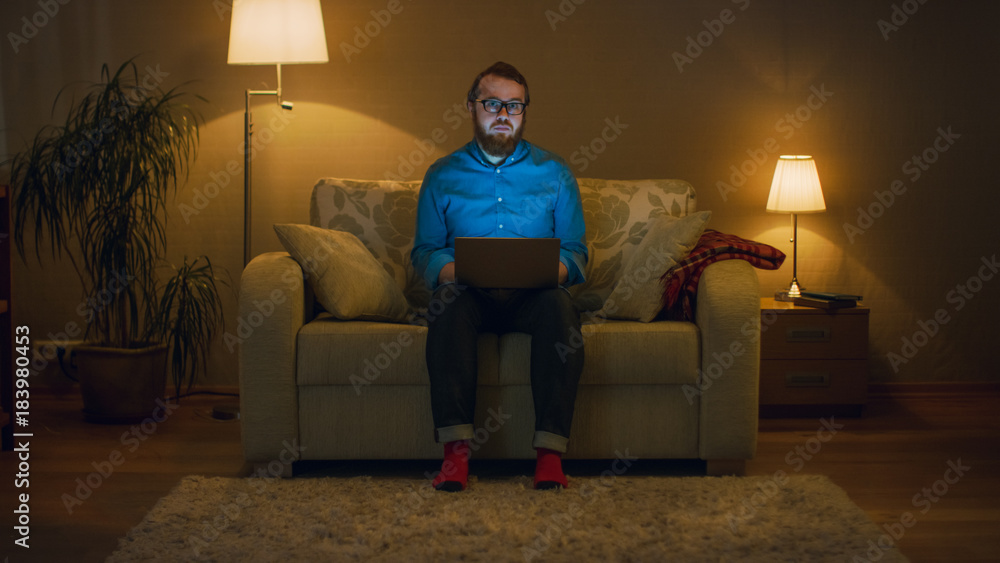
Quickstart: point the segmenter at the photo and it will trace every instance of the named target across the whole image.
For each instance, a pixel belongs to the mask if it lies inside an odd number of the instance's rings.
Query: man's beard
[[[525,125],[525,121],[523,118],[520,126],[511,134],[495,133],[491,134],[486,131],[481,123],[478,119],[474,119],[474,136],[480,146],[485,153],[493,157],[505,158],[513,153],[521,139]],[[508,122],[509,128],[514,129],[513,123]]]

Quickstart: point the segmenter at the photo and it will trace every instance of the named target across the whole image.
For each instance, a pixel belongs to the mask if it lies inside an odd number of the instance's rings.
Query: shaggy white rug
[[[108,561],[457,561],[761,561],[906,561],[890,540],[843,491],[824,476],[800,475],[785,477],[717,477],[610,476],[572,479],[570,489],[559,491],[534,491],[530,477],[472,480],[468,491],[452,494],[433,491],[427,481],[387,477],[307,478],[281,480],[187,477],[149,512],[142,522],[130,531]]]

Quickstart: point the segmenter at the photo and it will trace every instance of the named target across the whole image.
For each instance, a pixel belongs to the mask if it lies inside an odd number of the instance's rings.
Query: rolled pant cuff
[[[544,448],[556,451],[562,453],[567,453],[568,438],[553,433],[542,431],[535,431],[532,446],[534,448]]]
[[[452,426],[437,428],[435,431],[435,439],[437,443],[446,443],[459,440],[470,440],[474,438],[474,428],[472,424],[461,424]]]

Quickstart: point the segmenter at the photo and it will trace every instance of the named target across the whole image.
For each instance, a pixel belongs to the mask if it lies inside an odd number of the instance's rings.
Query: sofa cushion
[[[310,224],[317,227],[340,230],[354,234],[370,251],[394,280],[403,293],[412,308],[426,307],[431,296],[422,279],[416,276],[409,260],[415,232],[417,200],[420,181],[399,182],[391,181],[372,181],[326,178],[319,180],[313,189],[310,205]]]
[[[696,384],[700,362],[699,332],[695,324],[683,322],[661,321],[649,323],[609,320],[584,323],[581,329],[584,345],[585,360],[580,385],[659,384]],[[523,333],[507,333],[499,338],[499,384],[504,385],[525,385],[530,383],[530,353],[531,337]]]
[[[405,299],[393,280],[370,253],[352,233],[325,229],[305,225],[281,224],[273,226],[280,241],[287,251],[303,268],[306,279],[322,306],[335,317],[346,320],[358,318],[389,321],[403,320],[409,310]]]
[[[642,180],[624,181],[581,178],[579,184],[584,215],[589,256],[585,274],[587,281],[570,289],[574,299],[581,308],[590,311],[599,310],[612,291],[619,274],[648,230],[650,220],[663,215],[682,217],[696,211],[696,198],[694,188],[687,182],[680,180]]]
[[[429,381],[425,360],[426,327],[410,324],[355,321],[341,321],[323,312],[316,319],[302,327],[297,336],[297,385],[346,385],[355,387],[360,395],[368,385],[427,385]],[[479,339],[479,384],[495,385],[498,379],[497,335],[484,333]]]
[[[426,328],[418,325],[358,321],[344,322],[324,313],[302,328],[297,336],[297,385],[353,385],[359,393],[368,385],[428,385],[425,355]],[[695,324],[683,322],[663,321],[648,323],[609,320],[584,323],[582,327],[586,358],[580,385],[659,384],[696,384],[699,366],[699,333]],[[530,385],[530,336],[523,333],[492,334],[484,333],[479,340],[479,385]]]
[[[679,218],[664,215],[650,220],[651,225],[626,265],[621,271],[610,295],[597,315],[603,318],[649,322],[655,318],[663,307],[661,302],[664,288],[661,276],[673,267],[689,253],[701,235],[711,215],[711,211],[702,211]]]

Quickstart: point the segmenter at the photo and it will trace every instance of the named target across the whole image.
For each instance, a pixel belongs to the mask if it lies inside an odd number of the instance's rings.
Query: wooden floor
[[[1000,561],[1000,400],[1000,393],[992,391],[984,394],[920,394],[874,397],[861,418],[834,418],[836,434],[831,434],[819,418],[761,420],[757,458],[747,463],[748,475],[773,475],[777,472],[827,475],[879,524],[896,533],[901,550],[914,561]],[[116,548],[117,540],[141,520],[145,513],[186,474],[243,476],[238,422],[213,420],[212,407],[232,400],[213,396],[191,397],[162,422],[134,428],[83,423],[78,396],[33,398],[30,446],[30,550],[15,546],[11,534],[16,495],[26,490],[13,488],[18,462],[13,451],[0,454],[4,474],[0,482],[4,545],[0,557],[10,556],[9,561],[101,561]],[[435,463],[415,462],[403,468],[417,475],[434,468]],[[586,465],[566,466],[571,477],[585,477]],[[948,469],[962,465],[962,476]]]

